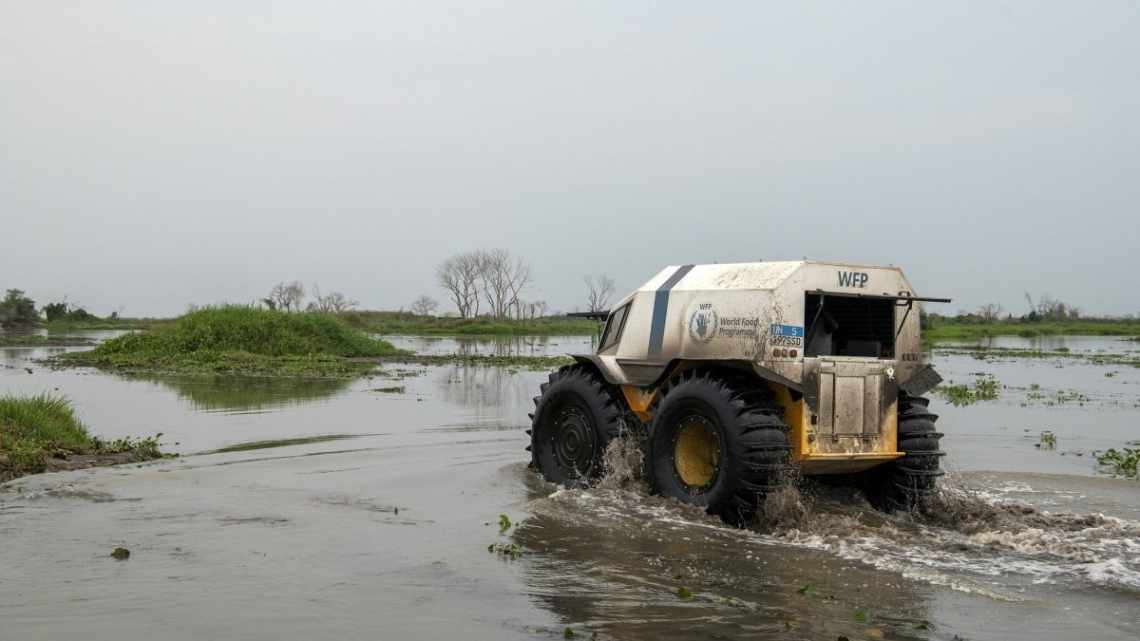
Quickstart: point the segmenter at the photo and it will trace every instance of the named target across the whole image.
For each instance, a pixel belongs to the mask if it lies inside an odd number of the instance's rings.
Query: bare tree
[[[512,309],[518,314],[519,302],[519,295],[531,279],[530,266],[521,259],[514,258],[507,250],[497,249],[480,252],[481,260],[480,279],[482,291],[494,318],[508,318]]]
[[[978,308],[978,314],[985,322],[992,322],[998,320],[1002,313],[1003,309],[1001,305],[996,303],[989,303]]]
[[[523,290],[531,282],[531,270],[529,265],[520,259],[515,262],[511,271],[508,276],[508,286],[510,297],[510,302],[514,307],[516,311],[516,317],[521,319],[522,309],[522,302],[519,297]]]
[[[262,300],[266,305],[272,309],[277,309],[285,311],[299,311],[301,308],[301,303],[305,296],[305,291],[303,286],[298,280],[291,283],[280,282],[273,287],[268,297]]]
[[[1077,308],[1046,294],[1039,297],[1036,309],[1036,311],[1040,318],[1048,320],[1073,320],[1079,318],[1080,314]]]
[[[527,317],[531,320],[544,315],[547,304],[545,301],[540,300],[536,301],[530,301],[524,304],[524,308],[527,314]]]
[[[280,309],[284,311],[285,299],[285,284],[282,282],[274,286],[269,294],[263,301],[269,308],[275,310]]]
[[[450,257],[438,266],[436,274],[439,285],[447,291],[462,318],[476,317],[479,312],[479,284],[483,261],[481,252],[468,252]]]
[[[419,316],[427,316],[433,314],[438,307],[438,302],[426,295],[421,295],[412,303],[411,308],[412,313]]]
[[[588,311],[593,312],[608,311],[610,300],[614,292],[615,286],[614,280],[602,273],[596,277],[587,274],[583,279],[587,287],[587,297]]]
[[[345,312],[356,308],[360,303],[353,299],[348,299],[345,295],[340,292],[333,292],[328,295],[329,300],[327,304],[330,309],[335,313]]]
[[[314,299],[307,307],[308,311],[313,311],[325,313],[339,313],[351,310],[357,306],[358,302],[348,298],[342,293],[338,291],[334,291],[327,294],[322,294],[318,284],[314,283],[312,287],[312,292]]]

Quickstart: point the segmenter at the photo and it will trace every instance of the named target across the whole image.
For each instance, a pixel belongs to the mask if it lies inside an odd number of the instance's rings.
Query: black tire
[[[868,496],[877,508],[886,511],[913,511],[921,508],[937,490],[937,479],[944,474],[940,468],[940,461],[945,453],[940,450],[940,441],[943,434],[936,431],[935,423],[938,417],[928,410],[929,400],[923,397],[913,397],[900,393],[898,404],[898,451],[905,452],[905,456],[872,471],[869,478]]]
[[[624,431],[623,405],[611,388],[593,368],[578,364],[564,367],[550,375],[547,383],[541,385],[541,395],[534,398],[536,408],[532,415],[531,442],[532,465],[550,482],[570,486],[583,486],[604,474],[603,455],[609,442]]]
[[[688,371],[664,391],[655,407],[649,438],[647,474],[653,492],[703,507],[732,525],[743,526],[751,522],[764,495],[790,481],[790,444],[782,410],[764,383],[740,374]],[[715,464],[708,481],[695,487],[682,478],[678,441],[686,430],[701,428],[715,440]]]

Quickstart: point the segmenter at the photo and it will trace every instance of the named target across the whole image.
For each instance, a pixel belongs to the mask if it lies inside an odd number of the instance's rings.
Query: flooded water
[[[1140,483],[1098,476],[1091,452],[1140,438],[1140,369],[1089,357],[1100,352],[1126,356],[1140,345],[1109,339],[1068,339],[1044,348],[1019,338],[998,347],[1071,350],[1069,355],[1041,358],[978,355],[954,348],[934,350],[933,362],[949,381],[972,384],[980,374],[998,380],[998,399],[957,407],[935,396],[951,476],[937,517],[884,516],[852,490],[808,484],[795,504],[807,509],[771,530],[733,530],[695,510],[646,494],[635,479],[610,478],[603,489],[559,490],[540,481],[525,465],[527,411],[545,373],[456,365],[444,367],[391,366],[368,380],[312,382],[171,377],[127,378],[82,370],[54,370],[36,360],[57,350],[0,348],[0,393],[57,391],[72,397],[92,432],[109,437],[162,433],[166,448],[186,455],[146,465],[26,477],[5,486],[0,497],[0,639],[396,638],[555,639],[571,628],[578,639],[749,639],[1134,639],[1140,637]],[[555,354],[590,350],[590,338],[558,337],[481,341],[396,337],[397,345],[427,353]],[[245,442],[324,436],[330,440],[244,451],[209,453]],[[1036,448],[1045,429],[1058,439],[1054,450]],[[127,562],[109,558],[116,545],[132,550]]]
[[[461,354],[479,354],[497,356],[540,356],[585,353],[592,353],[596,346],[596,340],[589,336],[522,336],[466,338],[415,336],[378,335],[399,348],[411,350],[418,354],[434,355]]]

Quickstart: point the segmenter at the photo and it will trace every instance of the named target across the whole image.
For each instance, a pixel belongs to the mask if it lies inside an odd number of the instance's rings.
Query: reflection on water
[[[34,362],[54,357],[65,352],[78,351],[84,351],[92,349],[91,345],[73,345],[69,346],[22,346],[0,347],[0,369],[11,369],[27,367],[35,364]],[[92,330],[61,332],[53,332],[40,328],[36,328],[22,332],[11,332],[12,334],[50,336],[56,335],[84,339],[94,344],[98,344],[105,341],[130,332],[126,330]]]
[[[503,417],[502,408],[520,408],[531,411],[528,405],[538,390],[537,379],[545,380],[545,374],[540,372],[517,372],[498,367],[486,367],[459,363],[438,368],[438,372],[433,372],[436,387],[446,402],[475,410],[478,416],[484,413],[494,418]]]
[[[147,381],[157,383],[176,392],[179,397],[188,401],[194,410],[209,412],[257,412],[326,399],[349,388],[354,382],[350,379],[253,378],[198,376],[158,376],[133,374],[125,377],[131,380]]]
[[[596,336],[491,336],[469,337],[438,337],[391,335],[385,335],[380,337],[392,343],[398,348],[411,350],[419,354],[428,355],[445,355],[450,354],[498,356],[502,357],[519,356],[554,356],[577,353],[589,353],[594,351],[596,346]]]
[[[1097,352],[1120,353],[1140,349],[1140,344],[1118,336],[1039,336],[1031,337],[1009,336],[992,336],[971,340],[939,342],[936,347],[967,346],[977,346],[1000,349],[1019,349],[1043,351],[1069,350],[1076,352]]]

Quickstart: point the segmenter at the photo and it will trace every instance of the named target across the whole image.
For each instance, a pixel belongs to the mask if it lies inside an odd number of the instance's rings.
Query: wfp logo
[[[869,274],[865,272],[839,271],[838,274],[839,287],[845,287],[866,288],[869,278]]]
[[[710,304],[701,304],[690,317],[689,328],[690,336],[695,340],[701,342],[708,342],[716,335],[718,327],[718,317],[715,311]]]

